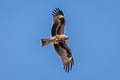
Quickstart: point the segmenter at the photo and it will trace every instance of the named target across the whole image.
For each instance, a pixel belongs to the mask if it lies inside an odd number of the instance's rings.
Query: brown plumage
[[[53,16],[53,23],[52,27],[51,32],[52,37],[48,39],[41,39],[42,46],[46,45],[50,43],[53,43],[55,50],[58,54],[59,55],[64,66],[65,71],[68,72],[69,72],[70,69],[72,69],[72,66],[74,62],[73,59],[72,54],[70,49],[67,45],[65,41],[66,40],[69,38],[68,36],[64,35],[64,31],[65,21],[63,11],[58,8],[55,8],[52,14]]]

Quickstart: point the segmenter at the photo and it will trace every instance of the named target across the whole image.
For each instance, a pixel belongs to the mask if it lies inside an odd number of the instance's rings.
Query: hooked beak
[[[66,38],[67,39],[69,39],[68,35]]]
[[[71,37],[66,38],[69,39]]]

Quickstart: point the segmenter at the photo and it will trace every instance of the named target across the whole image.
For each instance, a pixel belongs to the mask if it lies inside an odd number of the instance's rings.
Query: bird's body
[[[69,37],[63,34],[59,35],[57,35],[47,39],[40,39],[42,44],[41,45],[42,47],[50,43],[58,44],[56,43],[61,42],[65,40],[69,39]]]
[[[72,55],[71,50],[67,45],[65,41],[65,39],[66,41],[69,37],[64,34],[64,30],[65,22],[64,14],[63,14],[62,10],[58,9],[60,8],[55,8],[52,15],[53,15],[53,23],[52,27],[51,32],[52,37],[47,39],[40,39],[42,44],[42,47],[50,43],[53,43],[55,50],[58,54],[60,56],[60,60],[61,59],[64,66],[65,71],[68,72],[69,72],[69,69],[72,69],[72,66],[74,62],[73,59]]]

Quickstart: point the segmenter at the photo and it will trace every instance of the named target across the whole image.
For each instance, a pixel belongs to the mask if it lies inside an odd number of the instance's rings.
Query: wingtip
[[[64,15],[61,9],[59,8],[54,8],[52,12],[53,17],[54,16],[58,13],[62,15]]]
[[[63,65],[65,66],[63,67],[65,71],[65,72],[69,73],[70,70],[72,70],[72,65],[73,67],[72,63],[68,63],[70,64]]]

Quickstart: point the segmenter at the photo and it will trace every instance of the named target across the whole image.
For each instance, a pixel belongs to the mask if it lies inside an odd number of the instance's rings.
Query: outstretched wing
[[[56,51],[59,55],[61,59],[64,66],[65,71],[68,72],[69,72],[69,69],[72,69],[72,66],[74,63],[71,51],[69,47],[67,45],[65,41],[61,42],[57,43],[59,44],[54,44],[54,47]]]
[[[65,22],[64,15],[62,11],[63,10],[58,9],[60,8],[55,8],[52,14],[53,16],[53,23],[51,33],[52,36],[63,34],[64,34],[64,28]]]

